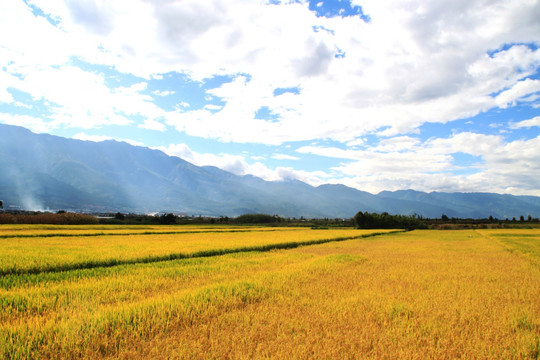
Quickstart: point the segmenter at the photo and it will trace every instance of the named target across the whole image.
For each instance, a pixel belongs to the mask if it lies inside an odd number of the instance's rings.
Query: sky
[[[315,186],[327,183],[342,184],[373,193],[406,189],[452,192],[489,192],[540,196],[540,0],[464,0],[442,1],[414,0],[325,0],[319,1],[237,0],[1,0],[0,5],[0,123],[26,127],[32,131],[88,141],[118,140],[163,151],[200,166],[212,165],[239,175],[251,174],[271,181],[296,179]]]

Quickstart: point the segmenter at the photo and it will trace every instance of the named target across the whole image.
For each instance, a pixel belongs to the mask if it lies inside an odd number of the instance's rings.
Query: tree
[[[360,211],[354,217],[354,221],[357,228],[365,228],[366,226],[366,215]],[[366,213],[367,215],[367,212]]]
[[[160,223],[163,224],[172,224],[176,223],[176,217],[174,214],[170,213],[166,214],[162,214],[164,215],[160,216]]]
[[[446,214],[442,214],[441,219],[441,220],[447,222],[445,221],[449,221],[449,219],[447,215]]]

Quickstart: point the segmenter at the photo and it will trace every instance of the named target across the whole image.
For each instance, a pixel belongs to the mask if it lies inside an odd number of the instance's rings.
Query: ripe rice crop
[[[194,358],[295,358],[392,359],[399,358],[534,359],[540,357],[540,247],[538,230],[472,230],[468,231],[418,231],[395,233],[279,250],[238,252],[218,256],[191,258],[54,272],[4,274],[0,291],[0,358],[13,359],[51,358],[60,359],[88,358],[155,359]],[[284,243],[308,236],[311,231],[321,239],[340,238],[345,235],[337,230],[267,232],[281,237]],[[220,233],[212,233],[218,248],[262,233],[255,231],[251,233],[231,233],[239,239],[226,241]],[[152,243],[146,236],[126,252],[143,250]],[[114,236],[107,239],[112,242],[123,238]],[[365,231],[347,230],[362,236]]]
[[[292,247],[298,244],[325,241],[329,232],[325,230],[295,229],[287,228],[279,231],[271,231],[267,228],[257,229],[252,228],[248,230],[192,231],[179,232],[170,231],[135,233],[124,234],[120,233],[71,234],[71,230],[66,237],[56,233],[52,236],[29,234],[19,237],[7,236],[0,239],[0,275],[34,273],[120,265],[130,263],[151,262],[191,257],[219,255],[232,252],[269,249],[277,247]],[[377,231],[333,230],[330,239],[358,237]]]
[[[187,225],[177,226],[173,225],[169,226],[161,225],[53,225],[43,224],[35,225],[24,224],[22,225],[0,225],[0,238],[35,237],[74,236],[101,236],[105,235],[168,234],[197,232],[217,232],[221,231],[236,232],[252,231],[255,227],[243,226],[215,226],[211,225],[203,226],[198,225],[194,226]],[[256,231],[276,231],[275,227],[257,227]],[[296,231],[299,228],[289,228]],[[281,232],[288,229],[280,229]]]

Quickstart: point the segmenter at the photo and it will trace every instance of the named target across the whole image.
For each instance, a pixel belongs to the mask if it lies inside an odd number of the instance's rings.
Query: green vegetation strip
[[[123,265],[150,263],[183,259],[209,257],[217,256],[235,253],[250,252],[263,252],[280,249],[290,249],[305,246],[315,245],[333,242],[344,241],[405,232],[407,230],[396,230],[397,231],[371,233],[355,236],[313,240],[302,242],[292,242],[251,246],[233,248],[204,250],[191,253],[174,253],[165,255],[128,259],[111,259],[92,261],[70,264],[57,265],[49,267],[35,267],[24,269],[5,269],[0,271],[0,276],[32,274],[49,273],[104,267],[111,267]]]

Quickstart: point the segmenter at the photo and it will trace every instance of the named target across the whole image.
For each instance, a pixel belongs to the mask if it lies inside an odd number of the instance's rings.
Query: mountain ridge
[[[414,190],[384,191],[376,195],[339,184],[325,184],[315,187],[297,180],[269,182],[251,175],[238,176],[213,166],[198,167],[178,157],[169,156],[161,151],[111,140],[96,142],[69,139],[47,134],[36,134],[22,127],[0,124],[0,196],[6,208],[68,210],[94,212],[114,211],[144,213],[153,212],[180,212],[195,215],[224,216],[236,216],[247,213],[268,213],[287,217],[334,218],[350,218],[358,211],[381,212],[410,215],[414,214],[434,218],[444,214],[450,217],[481,218],[492,216],[502,219],[523,216],[540,217],[540,197],[487,193],[468,193],[422,192]]]

